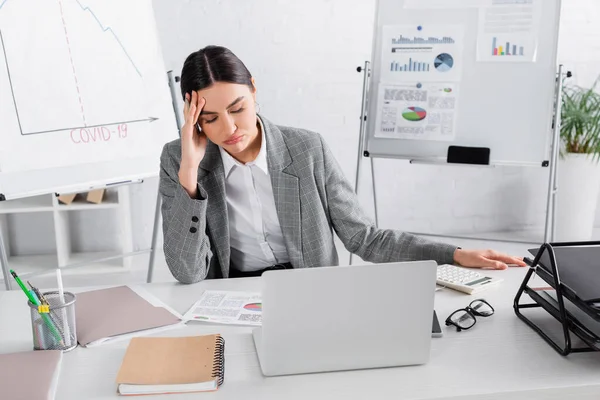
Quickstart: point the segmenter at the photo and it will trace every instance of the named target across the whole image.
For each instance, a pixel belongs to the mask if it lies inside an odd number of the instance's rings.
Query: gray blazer
[[[265,131],[268,167],[274,195],[276,208],[290,261],[294,268],[306,268],[338,265],[338,257],[334,244],[334,230],[349,251],[370,262],[384,262],[433,259],[439,263],[452,263],[455,246],[428,241],[414,235],[390,229],[378,229],[363,211],[352,188],[329,149],[320,135],[306,130],[275,125],[260,115]],[[181,144],[179,139],[165,145],[162,153],[159,188],[162,198],[162,208],[165,258],[173,276],[182,283],[194,283],[207,278],[228,278],[230,269],[230,246],[224,170],[218,146],[209,141],[205,155],[198,168],[198,189],[201,199],[191,199],[177,179],[181,158]]]

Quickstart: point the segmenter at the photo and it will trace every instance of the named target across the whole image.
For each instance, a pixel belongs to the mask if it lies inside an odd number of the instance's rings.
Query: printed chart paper
[[[417,81],[430,82],[434,81],[438,82],[459,81],[461,77],[463,58],[464,27],[460,25],[418,25],[387,25],[382,27],[382,37],[380,82],[397,83]]]
[[[477,48],[477,61],[490,62],[536,62],[541,13],[541,0],[492,0],[492,5],[479,8],[479,14]]]
[[[375,137],[381,138],[402,139],[452,141],[455,137],[458,94],[458,83],[438,83],[395,85],[380,83],[378,90],[378,113],[376,117]]]
[[[191,320],[225,324],[242,325],[249,325],[260,326],[262,323],[262,304],[260,294],[261,293],[228,291],[205,291],[200,298],[182,318],[187,321]]]

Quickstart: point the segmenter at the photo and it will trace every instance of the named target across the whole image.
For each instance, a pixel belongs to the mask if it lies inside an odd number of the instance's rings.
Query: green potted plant
[[[595,91],[596,83],[590,88],[584,88],[577,86],[566,86],[563,90],[560,133],[561,143],[561,151],[558,166],[558,187],[556,217],[556,241],[566,241],[591,240],[600,186],[600,166],[597,162],[600,158],[600,95]]]

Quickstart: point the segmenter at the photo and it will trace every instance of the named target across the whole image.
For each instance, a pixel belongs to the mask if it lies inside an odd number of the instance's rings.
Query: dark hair
[[[216,82],[225,82],[246,85],[253,91],[254,87],[251,80],[252,76],[244,64],[235,54],[225,47],[210,45],[190,54],[185,61],[181,73],[181,91],[184,101],[186,94],[207,88]]]

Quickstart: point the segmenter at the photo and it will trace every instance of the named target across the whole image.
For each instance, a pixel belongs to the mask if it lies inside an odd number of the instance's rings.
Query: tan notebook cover
[[[75,303],[76,309],[76,327],[78,342],[84,346],[90,343],[103,338],[175,324],[181,320],[164,308],[154,306],[140,296],[127,286],[121,286],[113,288],[91,291],[77,294]]]
[[[224,342],[220,335],[209,335],[205,336],[181,337],[166,338],[162,337],[147,337],[133,338],[128,347],[117,377],[117,384],[154,385],[178,385],[217,381],[217,386],[221,384],[223,379],[223,362]]]
[[[60,372],[60,365],[62,358],[62,351],[30,351],[25,352],[0,355],[0,399],[22,400],[45,399],[54,400]]]

